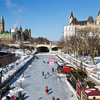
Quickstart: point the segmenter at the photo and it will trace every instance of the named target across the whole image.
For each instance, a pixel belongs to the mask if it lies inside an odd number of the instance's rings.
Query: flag
[[[81,86],[81,82],[78,78],[78,82],[79,86]]]
[[[92,17],[92,15],[89,16]]]

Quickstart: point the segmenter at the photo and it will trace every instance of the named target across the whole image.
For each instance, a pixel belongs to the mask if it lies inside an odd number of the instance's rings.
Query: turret
[[[19,30],[22,31],[22,28],[21,25]]]
[[[29,38],[31,38],[31,29],[29,29]]]
[[[100,17],[100,11],[99,9],[98,17]]]
[[[1,21],[4,22],[3,13],[1,16]]]
[[[74,18],[73,13],[72,11],[71,14],[69,21],[70,23],[71,24]]]
[[[99,9],[98,18],[97,16],[95,23],[96,21],[96,25],[100,25],[100,11]]]
[[[0,33],[3,33],[5,30],[5,24],[3,16],[3,13],[1,16],[1,20],[0,23],[1,21],[0,26],[1,26]]]

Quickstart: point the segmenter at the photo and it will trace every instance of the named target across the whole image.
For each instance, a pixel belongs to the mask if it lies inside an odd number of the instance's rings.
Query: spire
[[[71,16],[69,17],[73,17],[73,12],[71,12]]]
[[[1,16],[1,21],[4,21],[3,14]]]
[[[98,17],[100,13],[100,9],[98,15]]]
[[[20,25],[20,31],[22,31],[22,27]]]

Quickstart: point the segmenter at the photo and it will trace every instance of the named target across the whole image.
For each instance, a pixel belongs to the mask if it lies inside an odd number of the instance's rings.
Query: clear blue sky
[[[72,10],[75,18],[76,17],[78,21],[83,20],[87,20],[90,14],[91,15],[92,15],[94,19],[94,21],[97,17],[98,13],[100,9],[100,0],[0,0],[0,15],[3,14],[5,22],[5,30],[8,30],[8,32],[10,28],[12,29],[16,27],[16,25],[19,29],[20,25],[21,25],[24,31],[27,27],[28,30],[30,27],[31,31],[31,36],[35,38],[39,37],[43,37],[49,39],[47,40],[56,41],[60,40],[63,35],[63,26],[69,24],[69,17],[71,13]]]

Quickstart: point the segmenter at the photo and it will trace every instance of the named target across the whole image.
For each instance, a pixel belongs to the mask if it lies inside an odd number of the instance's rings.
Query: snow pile
[[[30,51],[26,50],[28,51],[25,51],[25,53],[22,52],[24,51],[19,49],[15,51],[15,56],[20,58],[15,61],[17,62],[13,62],[8,65],[9,67],[8,68],[4,68],[2,74],[2,82],[3,82],[9,78],[9,76],[13,75],[16,71],[27,63],[33,56],[33,55]]]

